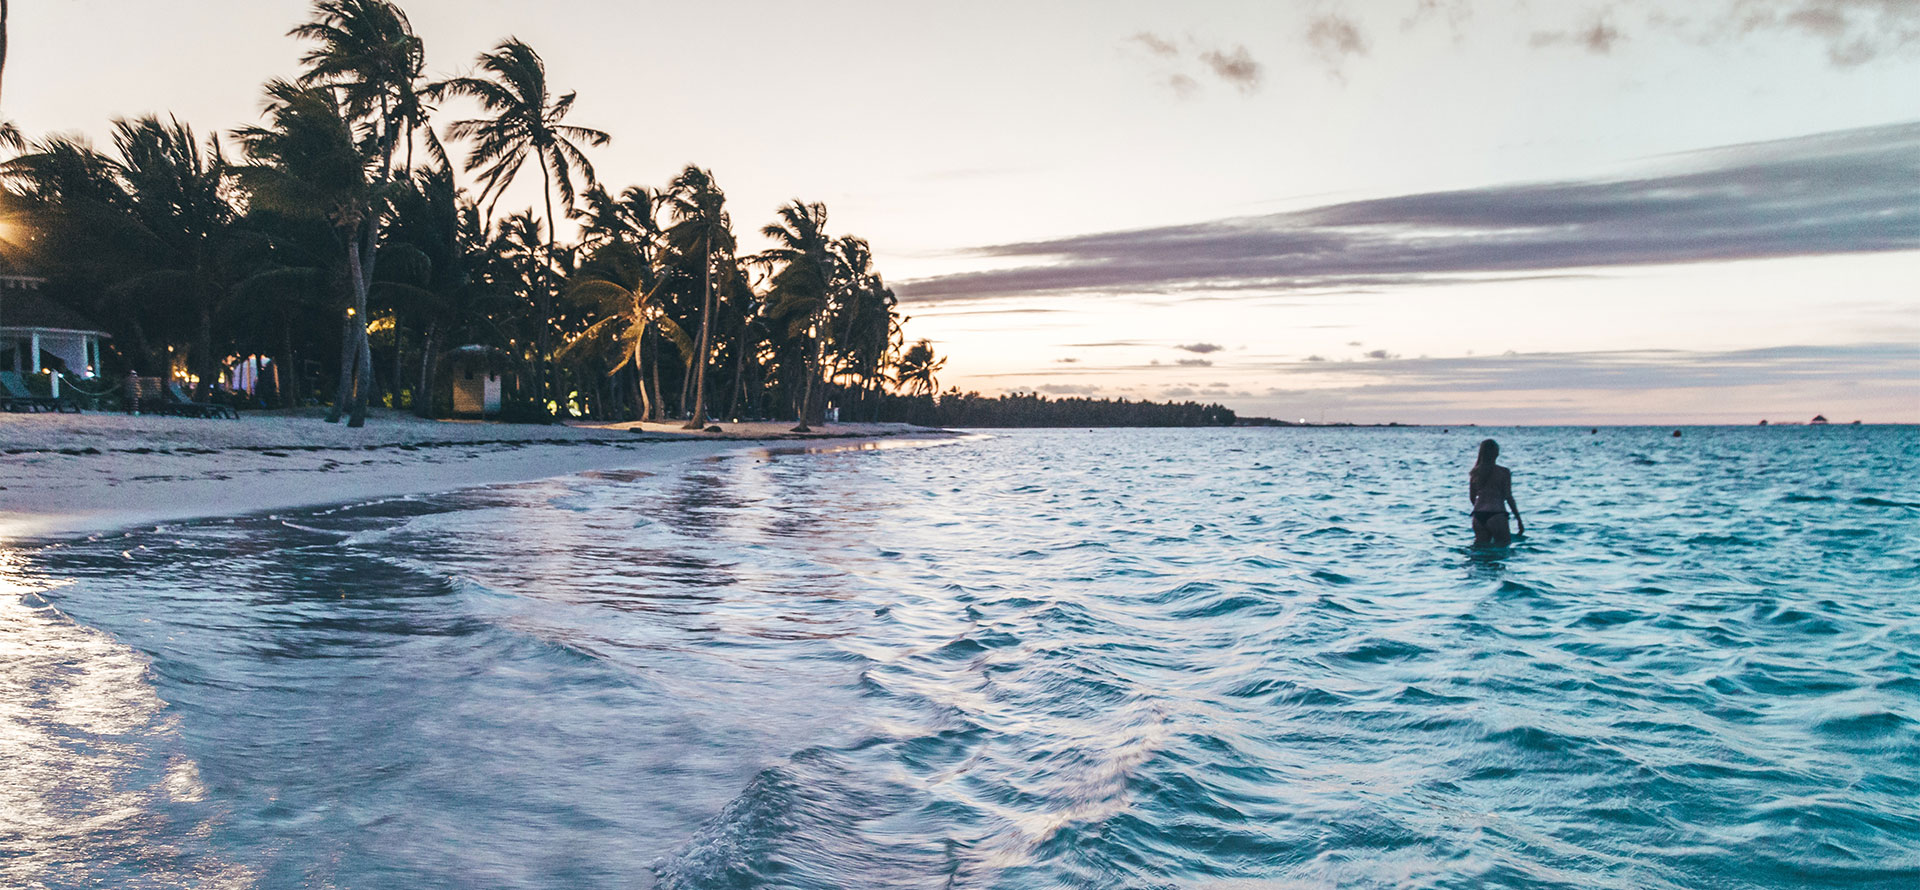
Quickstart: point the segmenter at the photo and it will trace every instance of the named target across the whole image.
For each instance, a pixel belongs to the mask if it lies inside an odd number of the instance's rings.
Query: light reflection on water
[[[87,627],[10,592],[6,644],[40,652],[7,667],[7,742],[53,770],[8,810],[43,813],[18,837],[61,837],[52,859],[0,859],[1,875],[150,873],[152,886],[204,886],[215,873],[263,886],[1072,887],[1906,887],[1920,874],[1920,500],[1911,489],[1920,438],[1912,428],[1766,430],[1500,431],[1532,537],[1508,552],[1468,551],[1463,478],[1479,436],[1416,430],[1034,431],[970,438],[920,450],[765,449],[658,473],[613,473],[283,517],[184,526],[42,550],[7,577],[75,579],[44,595]],[[30,704],[77,669],[103,711]],[[74,830],[102,811],[148,826],[119,836]]]
[[[27,571],[21,553],[0,548],[0,853],[0,886],[245,887],[250,877],[244,869],[219,862],[199,840],[202,831],[184,806],[203,803],[207,794],[193,762],[178,752],[172,718],[146,679],[147,659],[104,633],[74,624],[41,599],[48,582]],[[189,819],[185,832],[169,821]]]

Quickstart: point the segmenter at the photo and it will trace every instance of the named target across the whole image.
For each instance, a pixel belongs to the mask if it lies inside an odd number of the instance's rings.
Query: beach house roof
[[[104,337],[106,333],[95,323],[77,311],[50,299],[40,292],[40,279],[27,276],[0,275],[0,328],[21,334],[35,330],[49,332],[86,333]]]

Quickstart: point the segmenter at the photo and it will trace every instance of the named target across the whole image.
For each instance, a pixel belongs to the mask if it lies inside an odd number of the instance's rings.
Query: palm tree
[[[597,184],[583,192],[583,206],[574,213],[581,226],[581,247],[591,252],[576,281],[598,280],[627,292],[632,300],[604,290],[598,296],[570,293],[577,301],[600,302],[596,315],[602,319],[621,314],[628,322],[621,330],[632,333],[631,354],[641,420],[656,420],[664,413],[664,398],[658,393],[658,350],[652,347],[658,336],[667,336],[690,368],[695,348],[682,327],[669,316],[660,289],[673,283],[661,264],[665,232],[658,217],[669,201],[665,192],[637,186],[626,188],[617,198]],[[565,350],[592,339],[582,333]]]
[[[937,391],[936,373],[944,367],[946,359],[936,358],[929,340],[923,338],[907,349],[896,364],[896,382],[914,395],[930,395]]]
[[[483,276],[487,283],[504,294],[512,295],[511,308],[496,314],[492,321],[509,351],[523,368],[533,366],[540,360],[532,347],[538,335],[529,336],[528,325],[543,326],[548,317],[532,310],[538,302],[541,285],[550,275],[550,266],[547,262],[545,230],[539,217],[530,209],[507,215],[493,226],[486,246]]]
[[[455,121],[448,127],[448,138],[473,141],[464,166],[468,172],[480,171],[481,197],[490,217],[493,205],[522,168],[529,154],[534,154],[541,173],[548,233],[547,254],[553,255],[554,214],[552,193],[556,188],[569,211],[574,206],[576,171],[588,186],[596,182],[593,167],[577,143],[601,147],[611,139],[606,132],[561,123],[575,102],[576,92],[550,99],[544,62],[530,46],[511,37],[477,60],[484,77],[458,77],[430,85],[424,94],[435,101],[451,95],[475,98],[492,117]],[[550,384],[546,370],[550,334],[551,284],[546,279],[539,283],[535,368],[541,403],[549,402]]]
[[[648,262],[644,254],[632,244],[612,241],[594,252],[582,266],[566,296],[589,310],[597,319],[562,348],[561,355],[581,352],[597,346],[613,355],[606,373],[610,377],[629,367],[633,369],[634,393],[638,401],[640,420],[655,417],[655,403],[647,391],[643,371],[647,361],[646,345],[655,332],[673,342],[690,364],[696,348],[681,327],[662,311],[656,299],[670,279]]]
[[[734,256],[736,245],[728,213],[724,209],[725,195],[717,186],[709,172],[690,165],[669,184],[667,203],[676,222],[665,234],[668,247],[678,255],[699,262],[702,279],[702,313],[691,370],[693,377],[693,401],[684,428],[699,429],[706,425],[706,373],[712,345],[715,273],[729,277],[737,271]]]
[[[776,244],[759,255],[764,263],[780,266],[769,278],[767,314],[771,318],[784,323],[786,336],[800,344],[799,375],[802,382],[796,411],[800,420],[794,431],[809,432],[815,398],[813,384],[819,362],[822,319],[832,304],[839,279],[841,262],[834,245],[824,231],[827,215],[826,208],[820,203],[806,204],[796,200],[778,210],[780,221],[766,225],[761,232]]]
[[[312,20],[289,31],[289,35],[316,43],[300,60],[306,69],[297,82],[302,87],[331,89],[345,117],[353,123],[365,151],[378,162],[374,188],[388,192],[396,149],[404,133],[407,147],[406,167],[410,169],[415,134],[424,130],[429,151],[442,165],[446,163],[444,150],[427,125],[428,107],[421,101],[424,64],[424,43],[414,34],[406,14],[389,0],[315,0]],[[370,288],[380,244],[380,215],[369,216],[361,240],[363,272]],[[393,330],[396,370],[392,384],[396,400],[400,389],[399,368],[404,342],[397,314]],[[373,321],[362,308],[351,325],[365,326]],[[356,403],[355,416],[364,416],[364,407]],[[363,340],[366,332],[349,332],[350,336]],[[363,401],[368,395],[364,388],[358,391]]]
[[[833,244],[843,272],[843,281],[833,309],[834,321],[832,328],[836,378],[856,378],[859,389],[845,383],[841,384],[863,405],[885,380],[882,368],[888,355],[896,349],[899,332],[899,318],[895,310],[897,299],[873,267],[871,248],[865,239],[844,235]]]
[[[572,214],[580,222],[582,247],[597,248],[609,243],[625,243],[635,246],[649,262],[653,261],[663,231],[657,216],[668,200],[664,193],[641,186],[628,187],[616,198],[602,186],[595,184],[582,193],[582,207]]]
[[[350,427],[363,427],[371,388],[371,350],[366,330],[367,302],[380,211],[368,161],[355,141],[351,122],[331,91],[323,88],[304,88],[285,80],[268,83],[270,127],[247,127],[236,132],[254,163],[238,170],[242,184],[250,190],[253,205],[294,217],[321,217],[330,222],[345,251],[352,300],[345,313],[340,380],[328,421],[338,421],[343,404],[351,403]]]
[[[192,372],[199,378],[197,392],[202,399],[215,380],[219,361],[213,350],[213,317],[228,289],[220,266],[229,231],[238,214],[226,193],[227,164],[214,140],[203,153],[191,128],[174,119],[164,122],[151,116],[114,122],[119,177],[126,183],[134,216],[165,248],[160,269],[150,283],[186,295],[195,325],[190,357]]]
[[[444,148],[427,125],[430,110],[422,100],[421,81],[424,75],[424,43],[413,32],[406,14],[388,0],[316,0],[311,21],[293,28],[288,35],[318,43],[300,59],[306,70],[297,81],[303,86],[328,86],[337,90],[347,116],[366,125],[382,160],[382,179],[389,175],[393,153],[404,134],[408,155],[403,167],[410,169],[415,134],[424,132],[427,147],[437,162],[446,164]]]
[[[418,174],[395,197],[394,222],[389,231],[390,245],[382,251],[380,275],[374,289],[389,298],[396,311],[411,315],[422,327],[420,366],[413,408],[417,416],[430,417],[440,346],[449,337],[476,333],[475,323],[488,305],[499,302],[492,290],[477,282],[477,267],[484,241],[477,208],[456,188],[451,169],[439,165]]]

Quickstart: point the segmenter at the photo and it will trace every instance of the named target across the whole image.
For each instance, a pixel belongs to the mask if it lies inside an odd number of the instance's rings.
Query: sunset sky
[[[1297,2],[648,3],[404,0],[436,76],[463,73],[477,53],[514,34],[543,53],[555,88],[581,94],[569,121],[614,134],[592,159],[608,185],[663,184],[689,161],[713,169],[748,251],[777,206],[795,197],[828,204],[833,231],[866,236],[911,319],[906,330],[949,356],[942,387],[1218,401],[1247,414],[1363,422],[1743,422],[1808,419],[1920,422],[1920,0],[1301,0]],[[30,135],[77,130],[103,141],[110,117],[170,111],[207,134],[258,121],[261,82],[296,72],[301,45],[283,34],[308,14],[304,0],[21,0],[12,4],[3,114]],[[506,202],[535,203],[536,177]]]

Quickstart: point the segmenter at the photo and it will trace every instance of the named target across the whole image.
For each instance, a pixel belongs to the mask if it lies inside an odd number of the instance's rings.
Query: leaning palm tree
[[[366,200],[351,215],[355,225],[348,236],[357,255],[352,265],[355,308],[348,316],[340,385],[328,421],[338,421],[342,400],[352,391],[352,426],[362,425],[370,392],[371,347],[367,340],[365,298],[372,282],[381,236],[382,212],[372,206],[371,197],[390,191],[394,153],[402,133],[406,134],[410,156],[414,133],[425,125],[428,108],[420,101],[425,52],[405,13],[388,0],[314,0],[312,20],[290,30],[289,35],[316,43],[301,59],[307,70],[282,92],[298,89],[325,93],[331,116],[345,120],[349,139],[363,156],[359,171],[351,178],[363,184]],[[428,147],[443,161],[444,153],[428,129]],[[283,99],[269,86],[269,107]],[[347,369],[367,365],[366,373]],[[267,178],[256,172],[253,179],[264,182]],[[400,335],[395,329],[397,356]]]
[[[611,139],[607,132],[561,123],[577,99],[574,91],[550,99],[544,62],[530,46],[511,37],[477,59],[484,76],[457,77],[430,85],[423,94],[434,101],[451,96],[473,97],[492,116],[452,122],[447,129],[448,138],[473,141],[464,165],[467,172],[479,171],[482,200],[490,217],[493,205],[533,154],[541,173],[548,234],[546,252],[552,259],[555,218],[552,196],[556,188],[565,206],[571,211],[576,197],[575,174],[587,185],[595,183],[594,169],[579,145],[603,146]],[[551,280],[539,282],[535,369],[542,404],[549,400],[550,384],[545,364],[550,342]]]
[[[659,272],[634,245],[614,241],[595,251],[584,263],[567,293],[568,298],[586,309],[595,320],[559,351],[561,356],[597,348],[612,357],[606,374],[610,377],[629,367],[633,368],[633,383],[641,420],[651,420],[655,415],[655,402],[648,392],[644,376],[647,343],[657,334],[671,341],[691,364],[695,347],[682,328],[663,312],[657,301],[669,278]]]
[[[710,172],[690,165],[669,184],[667,204],[676,222],[665,234],[669,249],[678,255],[699,262],[702,279],[702,309],[699,333],[693,358],[693,402],[684,428],[697,430],[706,424],[706,373],[712,348],[715,275],[730,276],[736,272],[734,257],[736,245],[728,213],[724,210],[725,194],[715,183]]]
[[[367,299],[378,232],[379,194],[370,176],[368,160],[354,138],[352,124],[332,92],[323,88],[305,88],[283,80],[267,84],[269,127],[246,127],[236,133],[254,163],[238,169],[241,184],[249,191],[252,206],[281,213],[292,218],[325,218],[344,247],[352,300],[345,314],[340,381],[328,420],[337,422],[343,405],[351,403],[350,427],[363,427],[371,388],[371,352],[366,329]]]

